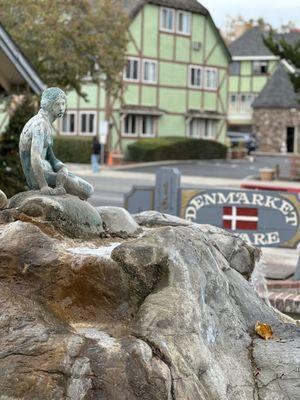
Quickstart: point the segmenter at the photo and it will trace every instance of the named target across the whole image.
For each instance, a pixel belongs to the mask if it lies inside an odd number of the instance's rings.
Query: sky
[[[201,4],[209,10],[217,26],[222,29],[225,25],[226,21],[226,16],[229,15],[233,17],[240,15],[246,18],[247,20],[252,19],[258,19],[259,17],[263,17],[265,21],[275,27],[279,27],[290,20],[295,22],[296,26],[300,28],[300,0],[199,0]]]

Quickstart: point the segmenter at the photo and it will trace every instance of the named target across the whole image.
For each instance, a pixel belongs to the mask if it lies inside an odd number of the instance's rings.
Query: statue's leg
[[[81,198],[86,199],[90,197],[94,193],[94,189],[93,186],[83,179],[71,173],[68,173],[68,176],[65,183],[64,182],[64,187],[67,192],[67,193],[72,194]]]
[[[68,176],[63,184],[63,186],[67,193],[77,196],[83,199],[88,199],[92,195],[94,191],[93,186],[83,179],[71,173],[68,173]],[[58,174],[56,173],[47,171],[45,174],[46,181],[50,187],[55,188],[57,187],[58,179]]]

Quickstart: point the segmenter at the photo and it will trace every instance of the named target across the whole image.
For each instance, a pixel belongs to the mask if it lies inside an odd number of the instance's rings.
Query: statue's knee
[[[84,193],[84,197],[87,198],[91,197],[94,192],[94,187],[90,184],[88,182],[84,181],[80,186]]]

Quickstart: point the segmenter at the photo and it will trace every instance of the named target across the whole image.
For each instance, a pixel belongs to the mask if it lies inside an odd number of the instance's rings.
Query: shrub
[[[35,103],[35,99],[30,94],[26,94],[18,105],[13,113],[10,117],[9,122],[4,133],[0,136],[0,189],[9,197],[10,197],[26,189],[26,183],[24,174],[22,170],[19,154],[19,139],[21,131],[26,123],[36,112]]]
[[[90,161],[92,150],[92,137],[72,137],[56,136],[54,139],[54,145],[53,147],[55,156],[63,162],[78,163],[90,163]]]
[[[221,143],[211,140],[197,139],[174,137],[169,138],[148,138],[139,140],[129,145],[127,149],[127,160],[137,162],[148,161],[171,160],[200,159],[226,159],[227,147]]]

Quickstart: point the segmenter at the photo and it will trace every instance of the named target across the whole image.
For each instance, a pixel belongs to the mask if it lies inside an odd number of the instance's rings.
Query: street
[[[227,186],[239,186],[240,181],[248,177],[257,177],[259,174],[259,169],[266,167],[274,167],[277,163],[280,167],[281,178],[289,175],[289,163],[287,158],[282,156],[272,157],[259,156],[255,157],[253,161],[245,160],[217,161],[192,161],[188,162],[152,164],[144,164],[140,166],[123,166],[119,168],[110,169],[106,167],[102,168],[101,172],[96,175],[91,172],[90,165],[69,164],[69,169],[94,185],[95,192],[90,201],[94,206],[123,206],[123,197],[125,193],[129,192],[134,185],[154,185],[155,179],[155,172],[160,167],[174,167],[179,169],[182,173],[182,187]]]

